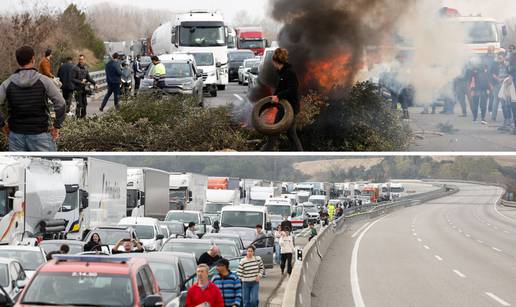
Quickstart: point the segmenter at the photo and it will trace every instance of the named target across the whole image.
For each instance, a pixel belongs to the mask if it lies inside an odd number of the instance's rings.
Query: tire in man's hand
[[[260,133],[266,135],[278,135],[284,133],[292,126],[294,119],[294,111],[288,100],[280,100],[279,104],[275,104],[271,101],[271,97],[266,97],[257,102],[254,107],[252,113],[252,123],[255,129]],[[279,110],[271,111],[272,108],[282,108],[284,114],[282,118],[276,123],[275,122],[276,115]]]

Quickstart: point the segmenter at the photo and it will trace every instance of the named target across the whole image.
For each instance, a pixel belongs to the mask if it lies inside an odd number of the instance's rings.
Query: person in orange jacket
[[[48,48],[45,52],[45,56],[40,62],[39,67],[39,71],[41,74],[46,76],[52,79],[56,78],[55,77],[52,71],[52,66],[51,62],[52,54],[52,50]]]

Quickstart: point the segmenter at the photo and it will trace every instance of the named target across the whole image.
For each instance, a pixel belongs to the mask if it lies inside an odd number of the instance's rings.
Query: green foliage
[[[98,59],[101,59],[105,53],[105,47],[102,40],[98,38],[92,27],[87,20],[87,15],[74,4],[70,4],[61,15],[59,19],[65,27],[66,31],[72,35],[70,36],[75,46],[85,48],[91,50]]]
[[[329,97],[330,102],[327,107],[322,110],[318,120],[308,125],[302,130],[300,135],[306,150],[317,151],[401,151],[407,149],[410,137],[410,132],[407,126],[403,125],[398,113],[390,108],[390,104],[377,93],[377,88],[369,82],[355,84],[343,97]]]

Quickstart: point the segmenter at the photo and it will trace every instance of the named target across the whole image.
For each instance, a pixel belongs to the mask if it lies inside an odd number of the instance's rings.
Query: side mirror
[[[193,196],[192,191],[189,191],[188,195],[189,193],[189,201],[191,202],[193,200]],[[205,72],[201,69],[198,70],[201,72],[201,77],[203,72],[204,73]]]
[[[162,240],[166,237],[162,234],[158,234],[156,238],[158,239],[156,240]]]
[[[254,75],[258,75],[259,73],[259,71],[258,67],[253,67],[250,69],[250,73]]]
[[[505,26],[502,26],[502,34],[505,38],[508,34],[508,31],[507,26],[503,25]]]
[[[218,68],[222,67],[222,65],[219,61],[218,63],[217,61],[216,66]]]
[[[145,297],[142,303],[142,306],[144,307],[148,307],[163,306],[163,301],[161,296],[157,295],[150,295],[146,297]]]
[[[27,279],[22,279],[24,280],[17,280],[16,283],[16,287],[20,289],[24,289],[26,286],[28,282],[27,283]]]
[[[80,209],[86,209],[88,206],[89,200],[89,196],[88,192],[84,190],[80,190],[79,192],[80,198]]]

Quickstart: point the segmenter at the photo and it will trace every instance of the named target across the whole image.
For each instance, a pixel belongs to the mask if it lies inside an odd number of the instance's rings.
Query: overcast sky
[[[127,0],[118,2],[102,0],[0,0],[0,11],[4,12],[7,10],[19,10],[35,4],[36,3],[40,4],[45,3],[55,7],[65,7],[72,2],[78,4],[81,8],[85,8],[90,5],[109,2],[113,5],[119,5],[123,4],[149,8],[149,5],[152,4],[154,9],[168,9],[172,11],[185,11],[191,9],[203,9],[218,10],[222,12],[227,20],[231,21],[236,13],[242,10],[247,10],[253,16],[258,16],[262,17],[266,15],[267,5],[268,0],[179,0],[153,0],[149,1],[135,0]]]

